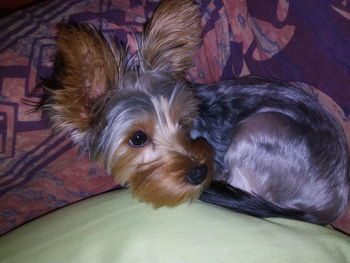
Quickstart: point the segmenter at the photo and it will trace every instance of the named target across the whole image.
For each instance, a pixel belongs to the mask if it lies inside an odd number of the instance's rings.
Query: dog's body
[[[319,103],[315,97],[300,89],[279,81],[254,77],[246,77],[210,85],[196,86],[196,96],[203,102],[199,105],[200,115],[195,121],[192,133],[192,138],[203,137],[214,147],[216,164],[213,179],[223,181],[235,187],[234,188],[222,183],[214,183],[205,190],[201,198],[202,200],[260,216],[275,216],[284,212],[285,216],[323,224],[334,220],[346,211],[349,188],[349,168],[347,143],[341,127],[328,110]],[[241,189],[246,192],[241,192],[235,188]]]
[[[118,183],[128,183],[134,195],[142,201],[149,202],[156,206],[173,206],[189,200],[194,200],[201,194],[201,200],[260,217],[280,216],[324,224],[331,222],[344,212],[348,201],[349,179],[349,159],[344,132],[336,120],[315,98],[303,91],[281,82],[252,77],[209,85],[190,85],[183,78],[201,41],[200,15],[198,7],[189,0],[166,0],[161,3],[137,40],[138,50],[136,54],[130,55],[125,45],[111,41],[92,27],[84,25],[60,25],[58,33],[58,50],[53,74],[43,82],[45,92],[39,105],[48,115],[55,129],[69,133],[82,151],[87,151],[92,159],[103,163]]]

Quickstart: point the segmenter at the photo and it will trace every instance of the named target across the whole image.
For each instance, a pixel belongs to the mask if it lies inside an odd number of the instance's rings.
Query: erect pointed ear
[[[189,0],[163,0],[155,11],[150,21],[145,24],[143,35],[139,44],[139,54],[141,57],[141,68],[148,70],[167,71],[177,77],[184,78],[186,70],[190,68],[196,50],[200,47],[201,41],[200,12],[198,5]]]
[[[127,61],[127,52],[126,47],[114,41],[108,41],[98,30],[93,27],[88,25],[70,24],[58,24],[57,41],[57,53],[53,73],[48,79],[44,80],[43,85],[46,92],[42,106],[47,112],[52,122],[54,128],[68,132],[73,135],[74,141],[79,141],[84,134],[92,120],[92,109],[94,102],[106,93],[109,89],[115,85],[124,72]]]

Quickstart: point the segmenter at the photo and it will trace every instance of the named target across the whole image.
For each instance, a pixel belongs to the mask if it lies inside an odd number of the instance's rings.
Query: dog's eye
[[[148,139],[147,135],[142,131],[139,130],[135,132],[134,133],[130,139],[129,142],[130,145],[136,147],[140,147],[144,145],[149,142]]]

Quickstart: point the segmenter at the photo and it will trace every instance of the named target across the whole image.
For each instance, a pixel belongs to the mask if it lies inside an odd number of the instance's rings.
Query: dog
[[[86,152],[93,161],[102,163],[119,184],[125,184],[140,201],[151,203],[154,207],[173,206],[200,198],[206,202],[258,217],[285,217],[320,224],[328,224],[343,214],[347,207],[349,195],[349,155],[345,136],[341,126],[333,115],[311,95],[302,90],[280,81],[250,76],[213,84],[201,85],[190,83],[184,78],[201,43],[200,11],[198,5],[189,0],[163,0],[140,34],[133,30],[138,50],[132,55],[126,44],[111,39],[91,25],[70,23],[59,24],[57,34],[57,52],[54,63],[53,73],[42,82],[43,94],[37,108],[42,109],[55,131],[69,134],[82,153]]]

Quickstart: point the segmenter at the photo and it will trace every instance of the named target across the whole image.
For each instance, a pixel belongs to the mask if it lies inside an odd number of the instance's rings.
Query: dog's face
[[[91,158],[104,163],[107,171],[113,175],[118,183],[128,183],[135,196],[158,207],[166,205],[171,206],[196,198],[211,179],[212,152],[210,146],[203,139],[191,140],[190,133],[192,123],[197,113],[197,101],[184,80],[185,72],[191,65],[193,57],[201,42],[200,14],[198,6],[190,0],[163,0],[151,19],[145,26],[142,35],[135,34],[138,50],[132,56],[125,45],[110,40],[93,27],[85,25],[63,24],[58,27],[57,42],[58,50],[54,72],[44,83],[46,94],[43,98],[42,104],[49,116],[54,128],[69,133],[82,150],[88,152]]]
[[[107,98],[103,98],[97,105],[97,117],[99,124],[97,130],[92,130],[88,136],[91,145],[90,152],[97,157],[101,154],[106,167],[119,183],[129,183],[133,194],[143,201],[149,202],[158,207],[166,205],[173,206],[188,200],[196,199],[211,178],[212,152],[210,146],[202,139],[192,140],[189,133],[194,119],[197,114],[197,102],[190,89],[184,81],[180,81],[165,73],[157,73],[148,72],[136,76],[132,73],[127,74],[119,84],[124,86],[118,88],[118,92],[111,92]]]

